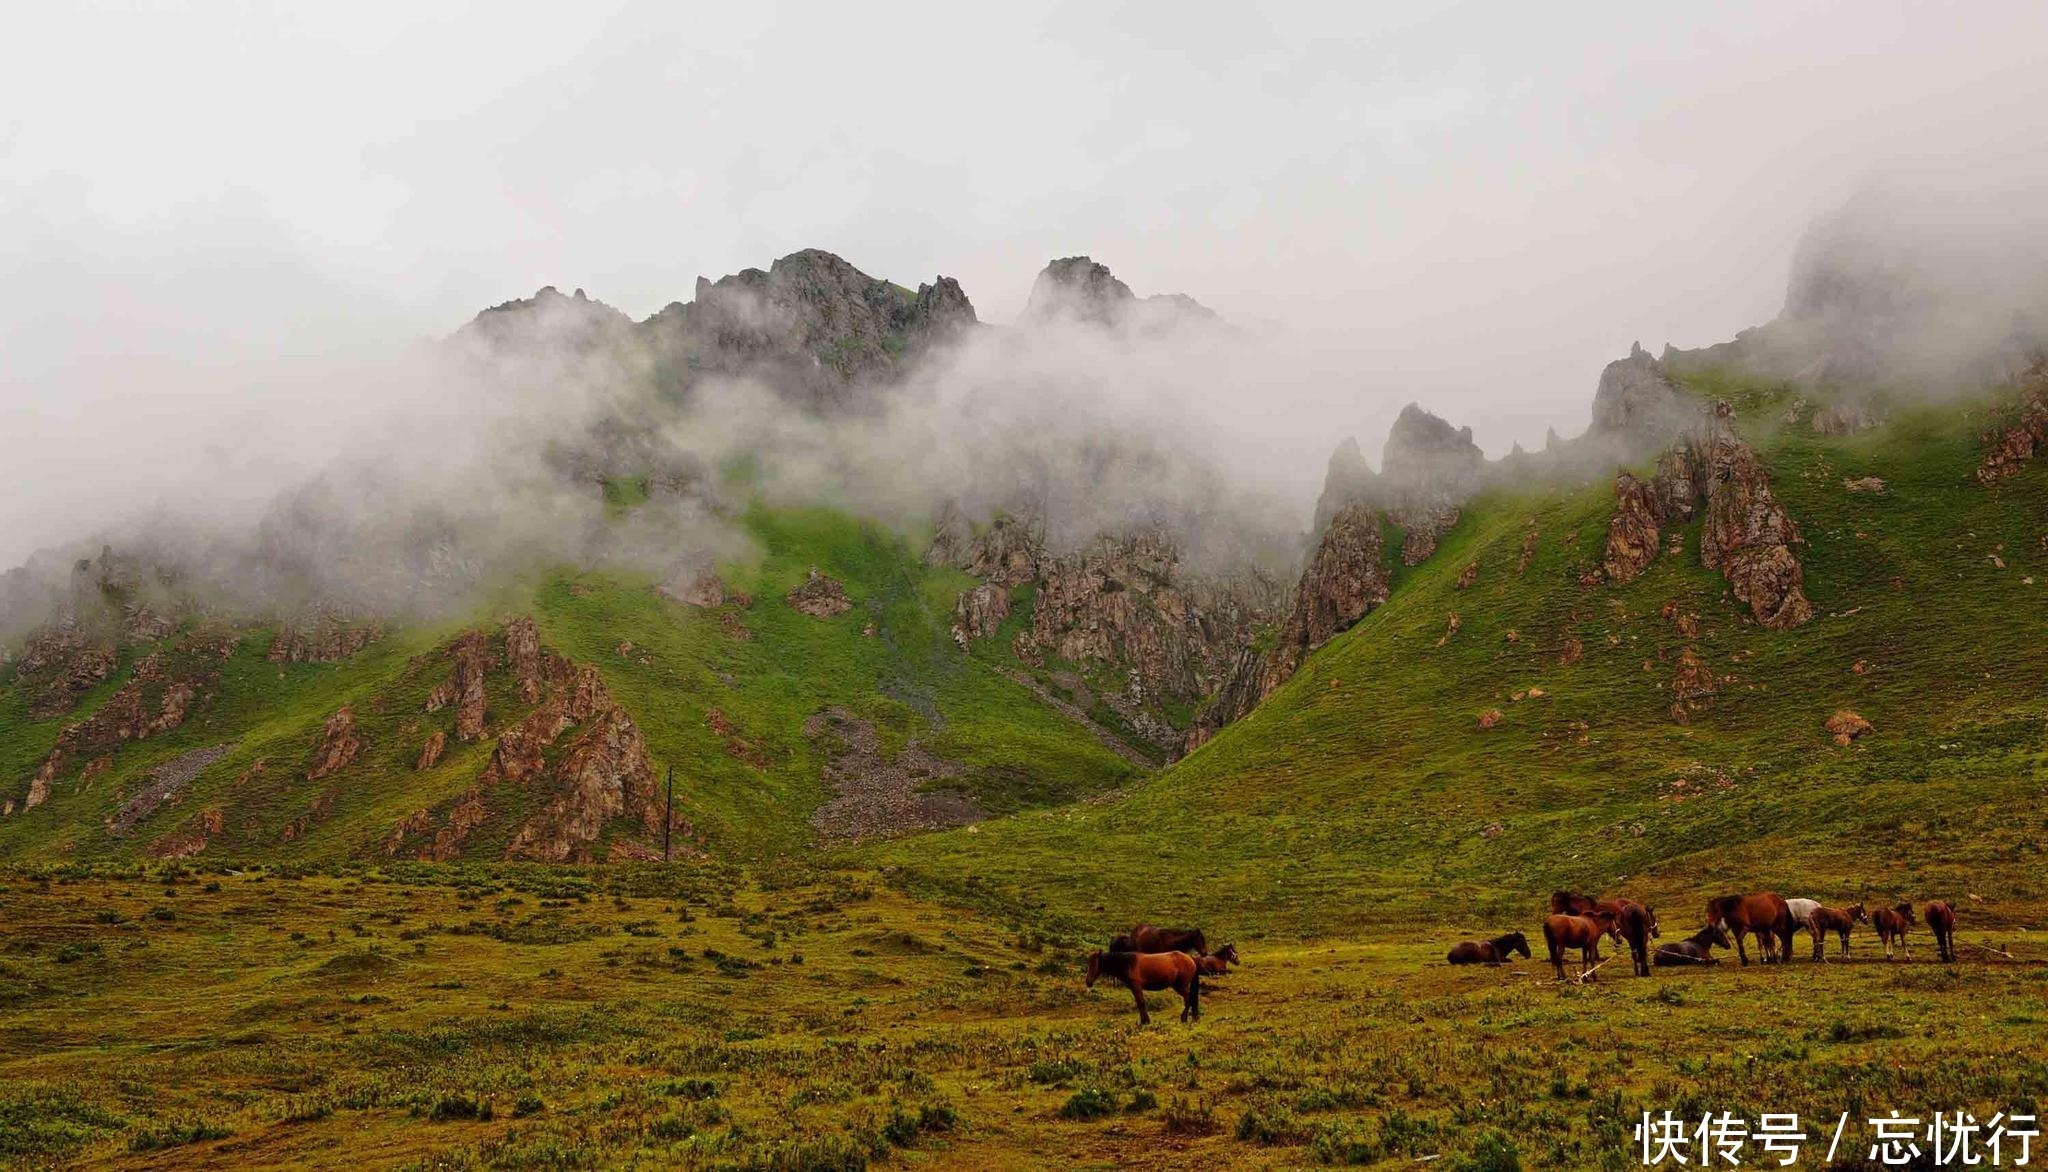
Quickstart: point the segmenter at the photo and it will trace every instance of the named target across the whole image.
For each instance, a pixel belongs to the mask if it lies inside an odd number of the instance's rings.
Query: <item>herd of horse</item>
[[[1875,930],[1890,961],[1896,947],[1912,957],[1906,937],[1917,916],[1909,901],[1867,911],[1863,904],[1834,908],[1810,899],[1787,899],[1770,891],[1709,899],[1702,927],[1686,939],[1650,945],[1661,938],[1657,914],[1649,905],[1624,897],[1608,899],[1558,890],[1553,895],[1541,929],[1557,979],[1566,980],[1565,957],[1574,948],[1580,953],[1579,981],[1589,980],[1603,963],[1598,950],[1603,939],[1628,946],[1637,976],[1649,976],[1652,967],[1717,964],[1712,948],[1733,949],[1746,967],[1750,962],[1748,940],[1754,936],[1762,963],[1790,962],[1795,934],[1802,929],[1811,936],[1813,960],[1824,961],[1827,936],[1837,936],[1843,954],[1849,953],[1851,927],[1866,922]],[[1144,994],[1172,990],[1182,998],[1181,1022],[1199,1020],[1202,978],[1223,976],[1241,960],[1232,942],[1210,952],[1202,929],[1172,929],[1140,924],[1087,957],[1086,985],[1106,978],[1128,988],[1133,996],[1141,1025],[1151,1022]],[[1450,965],[1501,965],[1515,957],[1533,958],[1527,936],[1518,930],[1487,940],[1460,942],[1445,956]],[[1933,934],[1941,962],[1953,963],[1955,911],[1948,902],[1937,900],[1925,904],[1918,914]]]
[[[1648,976],[1652,966],[1715,964],[1712,948],[1734,949],[1743,965],[1750,964],[1748,938],[1755,937],[1762,964],[1791,961],[1795,934],[1802,929],[1811,937],[1813,960],[1824,960],[1827,936],[1834,934],[1847,955],[1852,926],[1868,922],[1878,934],[1888,960],[1893,958],[1895,945],[1910,959],[1906,934],[1917,918],[1910,901],[1869,911],[1860,903],[1847,907],[1829,907],[1811,899],[1786,899],[1771,891],[1718,897],[1706,902],[1703,927],[1685,940],[1650,947],[1650,940],[1661,938],[1656,911],[1641,902],[1623,897],[1608,899],[1560,891],[1553,893],[1542,930],[1550,962],[1559,980],[1565,980],[1565,956],[1575,948],[1580,954],[1579,980],[1587,980],[1602,963],[1598,949],[1603,938],[1628,946],[1637,976]],[[1503,964],[1516,954],[1532,957],[1527,937],[1518,931],[1489,940],[1463,942],[1453,947],[1445,957],[1451,965]],[[1919,912],[1935,938],[1939,960],[1953,963],[1955,911],[1949,903],[1938,900],[1927,903]]]

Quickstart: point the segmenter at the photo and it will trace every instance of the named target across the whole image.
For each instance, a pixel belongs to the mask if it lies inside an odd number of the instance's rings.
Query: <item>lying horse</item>
[[[1149,1024],[1150,1019],[1144,996],[1145,992],[1172,989],[1183,998],[1183,1008],[1180,1020],[1184,1022],[1199,1018],[1200,973],[1194,957],[1180,952],[1148,953],[1113,951],[1092,953],[1088,959],[1086,983],[1091,989],[1099,978],[1107,977],[1123,984],[1133,993],[1142,1025]]]
[[[1617,922],[1617,931],[1630,948],[1635,973],[1640,976],[1650,976],[1649,939],[1661,937],[1654,909],[1632,900],[1621,900],[1621,913]]]
[[[1894,941],[1904,951],[1906,958],[1910,960],[1910,946],[1906,940],[1907,930],[1914,921],[1914,911],[1910,902],[1903,901],[1891,908],[1879,908],[1871,913],[1871,920],[1884,946],[1886,959],[1892,960]]]
[[[1791,917],[1786,900],[1771,891],[1744,895],[1733,895],[1710,899],[1706,909],[1706,922],[1723,926],[1732,935],[1742,964],[1749,965],[1745,942],[1746,935],[1754,932],[1759,943],[1764,964],[1780,958],[1790,960],[1792,934]]]
[[[1686,940],[1659,945],[1654,954],[1654,964],[1658,966],[1689,965],[1709,965],[1718,963],[1709,950],[1714,946],[1725,948],[1733,947],[1732,941],[1718,924],[1709,924]]]
[[[1955,963],[1953,937],[1955,913],[1951,905],[1944,901],[1936,900],[1927,904],[1923,910],[1923,917],[1936,939],[1939,960],[1944,963]]]
[[[1564,980],[1563,954],[1565,949],[1575,947],[1581,949],[1581,980],[1600,962],[1597,945],[1603,936],[1619,938],[1616,927],[1617,917],[1603,910],[1596,910],[1586,915],[1554,914],[1546,917],[1543,928],[1549,958],[1558,980]]]
[[[1447,962],[1453,966],[1479,964],[1492,966],[1507,963],[1517,951],[1523,958],[1531,958],[1532,954],[1524,934],[1517,931],[1486,941],[1468,941],[1457,944],[1447,954]]]
[[[1179,929],[1161,928],[1141,923],[1125,934],[1114,937],[1110,944],[1110,952],[1162,953],[1167,952],[1185,952],[1194,957],[1209,953],[1202,929]]]
[[[1826,935],[1831,931],[1838,935],[1844,956],[1850,952],[1850,931],[1853,924],[1867,922],[1868,918],[1864,905],[1860,903],[1851,907],[1835,908],[1816,906],[1807,917],[1806,925],[1813,942],[1813,960],[1824,960],[1824,943]]]
[[[1215,976],[1226,975],[1232,965],[1241,964],[1240,958],[1233,943],[1226,943],[1214,953],[1196,957],[1197,968],[1202,975]]]

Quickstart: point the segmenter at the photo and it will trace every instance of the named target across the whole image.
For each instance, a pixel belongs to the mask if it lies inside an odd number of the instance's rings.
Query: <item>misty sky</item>
[[[582,288],[641,317],[713,277],[815,245],[906,285],[940,272],[960,278],[985,320],[1011,319],[1045,259],[1089,252],[1142,292],[1185,291],[1242,323],[1298,337],[1299,355],[1262,402],[1211,402],[1190,386],[1189,411],[1216,415],[1282,467],[1316,476],[1335,439],[1355,430],[1375,457],[1388,420],[1410,398],[1473,428],[1489,452],[1580,429],[1600,366],[1631,343],[1710,344],[1775,314],[1799,230],[1881,168],[1953,169],[2042,154],[2048,6],[1841,4],[1370,6],[1301,5],[1200,16],[1189,5],[749,5],[432,3],[339,5],[42,5],[11,14],[0,60],[0,448],[11,474],[0,504],[0,565],[184,480],[231,474],[254,457],[220,436],[318,432],[333,419],[389,411],[362,351],[451,331],[479,308],[551,284]]]

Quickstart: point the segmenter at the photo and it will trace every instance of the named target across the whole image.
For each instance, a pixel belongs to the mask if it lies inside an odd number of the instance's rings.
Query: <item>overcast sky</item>
[[[12,14],[0,55],[0,453],[14,468],[0,511],[0,562],[53,538],[57,502],[118,502],[194,421],[338,410],[332,390],[296,395],[266,362],[447,333],[482,307],[554,283],[645,316],[713,277],[815,245],[905,285],[942,273],[960,278],[985,320],[1008,321],[1047,258],[1088,252],[1142,292],[1185,291],[1236,320],[1300,333],[1305,363],[1258,409],[1278,421],[1247,439],[1317,468],[1336,438],[1355,430],[1374,454],[1389,418],[1411,398],[1470,425],[1490,452],[1581,428],[1599,367],[1631,343],[1710,344],[1775,314],[1798,231],[1877,168],[1966,166],[2043,150],[2048,6],[2030,3],[1421,6],[1136,6],[407,2],[391,4],[38,5]]]

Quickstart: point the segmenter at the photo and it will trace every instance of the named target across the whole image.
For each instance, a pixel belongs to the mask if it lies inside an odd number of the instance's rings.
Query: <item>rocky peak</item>
[[[1337,512],[1351,503],[1378,498],[1379,475],[1368,465],[1356,437],[1347,436],[1336,448],[1329,460],[1323,489],[1318,501],[1313,530],[1319,534],[1325,530]]]
[[[1602,372],[1592,407],[1592,434],[1601,440],[1616,441],[1625,448],[1650,444],[1668,437],[1687,424],[1692,414],[1676,384],[1669,377],[1663,365],[1636,342],[1628,357],[1611,362]]]
[[[1452,494],[1465,487],[1484,465],[1484,455],[1473,440],[1471,427],[1456,428],[1443,419],[1411,402],[1400,412],[1390,431],[1383,452],[1381,475],[1395,491],[1418,489],[1433,495]]]
[[[1023,316],[1026,321],[1075,320],[1106,326],[1118,325],[1136,298],[1129,286],[1114,276],[1108,268],[1085,255],[1053,260],[1040,273],[1034,282]]]

